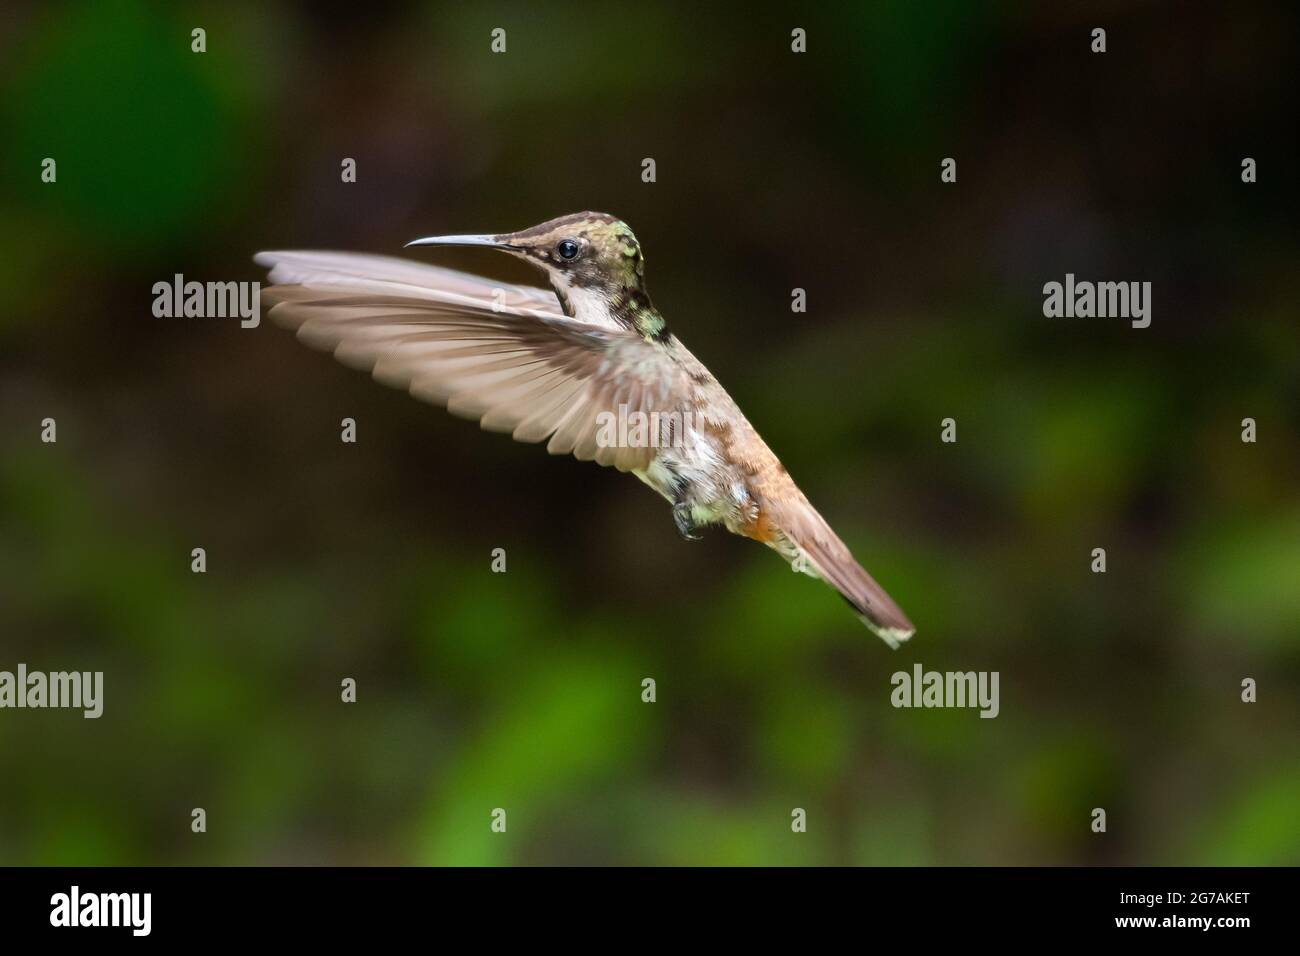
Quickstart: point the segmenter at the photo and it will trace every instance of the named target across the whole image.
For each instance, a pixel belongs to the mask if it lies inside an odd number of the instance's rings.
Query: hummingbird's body
[[[913,626],[818,514],[722,386],[670,331],[645,292],[642,251],[630,229],[611,215],[580,212],[510,235],[433,237],[410,245],[481,245],[508,251],[545,270],[552,291],[500,283],[447,269],[379,256],[324,252],[262,252],[255,258],[271,269],[267,295],[278,302],[270,313],[310,344],[333,351],[342,362],[371,370],[376,378],[527,442],[548,441],[547,450],[630,471],[670,502],[678,529],[689,538],[697,527],[719,523],[733,533],[762,541],[807,574],[824,579],[839,591],[869,627],[893,647],[912,635]],[[636,428],[611,429],[614,420],[635,422]]]

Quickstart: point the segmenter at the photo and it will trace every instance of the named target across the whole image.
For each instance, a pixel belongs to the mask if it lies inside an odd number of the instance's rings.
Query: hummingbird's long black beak
[[[404,247],[432,245],[465,246],[477,246],[509,250],[513,248],[512,244],[502,241],[501,237],[490,235],[450,235],[419,238],[407,243]]]

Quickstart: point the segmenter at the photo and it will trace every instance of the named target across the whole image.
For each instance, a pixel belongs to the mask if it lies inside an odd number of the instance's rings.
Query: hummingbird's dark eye
[[[578,242],[572,239],[563,239],[556,244],[556,253],[562,260],[569,261],[575,260],[580,251],[580,246]]]

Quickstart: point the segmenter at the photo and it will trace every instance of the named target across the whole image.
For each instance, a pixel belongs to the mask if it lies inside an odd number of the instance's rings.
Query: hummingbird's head
[[[480,246],[504,250],[544,270],[567,315],[596,324],[607,324],[611,319],[651,335],[663,335],[663,323],[651,305],[644,283],[644,260],[637,240],[629,225],[610,215],[591,211],[563,216],[517,232],[495,235],[459,235],[422,238],[407,244]]]

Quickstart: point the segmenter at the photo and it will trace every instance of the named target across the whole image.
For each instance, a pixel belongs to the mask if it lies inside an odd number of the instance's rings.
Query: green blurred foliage
[[[1090,59],[1086,24],[1067,8],[943,2],[761,7],[566,4],[160,5],[128,1],[19,8],[0,42],[0,668],[105,670],[105,715],[0,712],[0,863],[833,864],[1300,863],[1300,472],[1295,203],[1288,79],[1296,62],[1270,12],[1162,4],[1110,11],[1111,54]],[[651,289],[673,328],[726,384],[820,509],[918,623],[917,639],[894,654],[863,630],[832,593],[738,538],[681,542],[663,505],[631,479],[504,441],[327,362],[273,327],[151,317],[151,284],[172,277],[258,280],[251,253],[274,245],[394,251],[416,234],[510,229],[581,208],[609,209],[633,223],[648,254]],[[1039,288],[1067,272],[1155,282],[1153,328],[1042,319]],[[1001,714],[892,709],[890,675],[913,666],[1001,672]],[[513,264],[465,253],[446,262],[512,279],[529,278]],[[1260,158],[1261,182],[1245,188],[1236,171],[1243,151]],[[959,157],[959,184],[939,186],[939,158]],[[791,25],[808,29],[809,54],[789,53]],[[339,443],[342,416],[359,420],[359,444]],[[809,313],[788,312],[792,287],[808,289]],[[341,157],[358,159],[358,183],[339,183]],[[57,445],[36,440],[45,416],[58,419]],[[488,52],[493,27],[508,28],[508,53]],[[1108,574],[1087,571],[1096,546],[1108,548]],[[1259,420],[1259,443],[1239,441],[1244,416]],[[958,443],[937,441],[945,416],[958,419]],[[1240,703],[1242,678],[1259,681],[1259,703]],[[1087,829],[1095,806],[1108,809],[1108,834]],[[58,184],[40,183],[43,157],[58,159]],[[208,549],[208,573],[189,572],[194,546]],[[642,157],[656,157],[659,182],[639,181]],[[193,27],[206,28],[208,53],[189,52]],[[357,703],[339,702],[342,678],[357,679]],[[190,833],[190,809],[202,806],[209,832]],[[792,809],[808,811],[808,833],[791,833]],[[490,572],[495,547],[507,549],[508,573]],[[495,807],[508,811],[506,834],[488,828]],[[642,678],[657,680],[657,702],[641,702]]]

